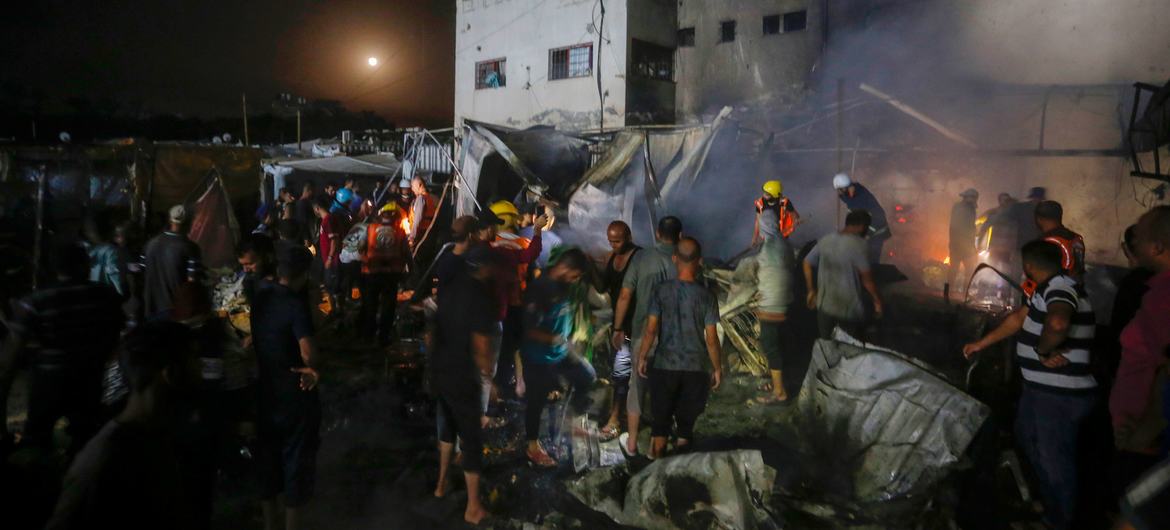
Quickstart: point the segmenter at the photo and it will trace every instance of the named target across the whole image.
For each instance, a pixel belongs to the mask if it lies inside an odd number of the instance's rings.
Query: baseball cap
[[[960,197],[978,197],[979,195],[978,191],[973,188],[969,188],[960,193]]]
[[[478,213],[478,220],[482,228],[493,225],[500,225],[505,224],[503,220],[490,210],[484,209]]]
[[[171,207],[168,213],[169,221],[175,223],[181,223],[185,221],[187,217],[187,211],[184,205],[176,205]]]

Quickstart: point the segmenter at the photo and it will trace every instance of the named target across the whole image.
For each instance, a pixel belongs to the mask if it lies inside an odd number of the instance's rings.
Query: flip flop
[[[622,452],[626,458],[632,458],[640,454],[636,452],[630,452],[628,448],[628,442],[630,434],[627,432],[621,434],[618,438],[620,448]]]
[[[529,462],[533,465],[540,468],[553,468],[557,466],[557,462],[545,452],[535,453],[526,450],[525,453]]]

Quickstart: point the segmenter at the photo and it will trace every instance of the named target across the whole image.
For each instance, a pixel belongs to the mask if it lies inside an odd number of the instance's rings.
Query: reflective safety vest
[[[424,201],[424,205],[422,219],[414,219],[414,208],[412,207],[410,211],[411,223],[412,227],[417,227],[415,232],[420,238],[432,224],[437,212],[437,202],[429,193],[415,198],[416,202],[421,197]]]
[[[1050,232],[1042,237],[1043,241],[1055,244],[1061,249],[1061,267],[1062,271],[1080,282],[1085,271],[1085,246],[1082,236],[1065,228],[1063,234]],[[1031,297],[1037,288],[1037,284],[1031,280],[1026,280],[1021,286],[1026,296]]]
[[[759,197],[755,203],[756,213],[760,213],[766,208],[770,208],[776,211],[779,222],[779,230],[781,235],[785,238],[789,237],[794,231],[800,215],[792,205],[790,200],[786,197],[781,197],[778,201],[772,202],[767,201],[765,197]]]
[[[508,303],[513,306],[518,306],[522,304],[522,294],[526,287],[526,281],[528,274],[529,264],[525,263],[517,266],[516,274],[515,278],[509,278],[508,293]],[[525,250],[532,244],[530,239],[511,233],[503,232],[498,234],[493,246],[500,248],[508,248],[518,250]]]
[[[363,262],[363,273],[400,273],[406,270],[409,251],[407,247],[407,235],[403,232],[396,215],[394,223],[372,223],[367,227],[365,251]]]

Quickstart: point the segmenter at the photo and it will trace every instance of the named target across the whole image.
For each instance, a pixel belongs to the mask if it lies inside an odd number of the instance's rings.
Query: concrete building
[[[673,79],[676,6],[673,0],[461,0],[457,3],[455,69],[455,126],[468,119],[516,127],[550,124],[569,131],[639,124],[673,122],[675,93]]]
[[[679,121],[700,121],[702,114],[714,114],[721,106],[748,103],[768,103],[767,99],[794,97],[804,88],[809,73],[819,58],[824,39],[825,2],[810,0],[774,0],[766,1],[724,0],[684,0],[679,2],[678,15],[676,108]]]

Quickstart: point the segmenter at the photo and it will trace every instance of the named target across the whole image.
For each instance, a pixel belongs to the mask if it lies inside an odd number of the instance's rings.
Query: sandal
[[[787,396],[783,399],[770,392],[765,395],[755,398],[755,402],[762,405],[777,404],[787,403],[789,399]]]
[[[628,442],[630,434],[631,433],[625,432],[620,434],[618,438],[620,448],[622,452],[626,458],[632,458],[639,455],[636,450],[632,452],[628,449]]]
[[[616,423],[609,423],[602,428],[598,433],[600,442],[607,442],[619,437],[621,433],[620,424]]]
[[[526,449],[526,456],[530,463],[541,468],[552,468],[557,466],[557,463],[545,450],[541,449],[535,452]]]

